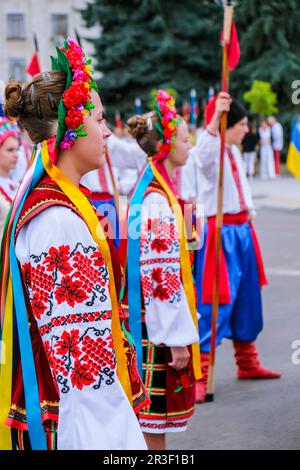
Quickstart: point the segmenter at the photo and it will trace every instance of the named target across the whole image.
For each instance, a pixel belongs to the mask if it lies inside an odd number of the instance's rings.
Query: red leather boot
[[[196,403],[201,403],[205,402],[206,392],[208,374],[209,360],[209,353],[207,353],[201,352],[201,360],[202,378],[196,382]]]
[[[267,369],[263,367],[260,363],[256,346],[254,342],[244,342],[236,340],[233,340],[233,342],[235,353],[236,363],[238,367],[237,375],[238,379],[277,379],[281,377],[281,373]]]

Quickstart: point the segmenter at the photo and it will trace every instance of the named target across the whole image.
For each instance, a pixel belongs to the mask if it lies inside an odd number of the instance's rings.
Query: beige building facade
[[[82,41],[82,45],[88,55],[93,55],[93,45],[83,38],[97,37],[100,33],[100,28],[86,29],[80,13],[75,10],[85,8],[87,0],[0,0],[0,81],[6,82],[11,78],[23,81],[30,77],[25,72],[35,49],[34,42],[34,32],[37,37],[39,50],[39,54],[42,70],[50,70],[50,55],[55,53],[55,44],[61,43],[67,35],[75,36],[76,29]]]

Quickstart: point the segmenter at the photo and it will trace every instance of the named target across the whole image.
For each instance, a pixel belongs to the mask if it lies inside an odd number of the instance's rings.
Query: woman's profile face
[[[175,144],[174,145],[174,153],[168,157],[173,164],[177,166],[184,166],[188,157],[189,151],[192,147],[189,141],[189,132],[187,123],[182,119],[180,119],[177,131]]]
[[[91,92],[91,101],[95,107],[91,112],[91,115],[87,115],[84,120],[84,130],[88,135],[84,137],[80,137],[74,146],[74,153],[76,153],[76,158],[80,158],[80,165],[84,173],[97,169],[103,165],[105,161],[105,155],[104,157],[106,143],[111,134],[110,130],[107,128],[103,111],[103,106],[99,95],[93,89]]]
[[[11,136],[6,139],[0,148],[0,168],[7,172],[15,168],[17,164],[18,160],[19,143],[17,139],[16,138]]]

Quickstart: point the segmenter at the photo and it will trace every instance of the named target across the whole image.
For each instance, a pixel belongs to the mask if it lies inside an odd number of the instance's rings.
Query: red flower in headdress
[[[89,95],[89,91],[88,89],[83,82],[73,82],[70,87],[70,88],[65,91],[63,95],[63,100],[66,107],[67,108],[71,108],[77,106],[83,105],[85,107],[87,103],[87,100]]]
[[[71,129],[75,129],[81,125],[83,124],[83,116],[81,111],[76,109],[77,108],[70,108],[68,111],[65,121],[68,128]]]

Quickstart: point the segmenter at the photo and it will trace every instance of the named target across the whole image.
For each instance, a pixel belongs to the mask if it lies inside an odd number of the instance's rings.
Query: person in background
[[[278,177],[280,174],[280,164],[281,154],[283,147],[283,128],[282,126],[277,120],[274,116],[269,116],[268,119],[268,123],[271,129],[272,143],[273,148],[274,152],[275,164],[275,172]]]
[[[29,167],[30,162],[34,146],[25,128],[21,127],[23,126],[19,124],[21,141],[19,148],[19,156],[18,161],[16,166],[10,173],[10,177],[14,180],[16,184],[20,184],[24,177]]]
[[[260,175],[261,179],[275,179],[275,173],[274,154],[271,141],[271,130],[266,119],[262,119],[259,130],[260,142]]]
[[[15,124],[4,117],[0,117],[0,241],[2,238],[3,229],[8,211],[17,190],[18,186],[10,176],[10,172],[16,167],[18,161],[19,143],[20,145],[19,134],[19,129]]]
[[[258,150],[259,146],[259,136],[257,130],[256,123],[252,122],[250,126],[250,131],[246,135],[242,143],[243,155],[247,175],[251,180],[255,175],[255,164]]]

